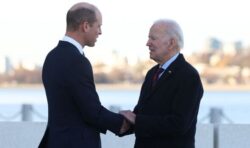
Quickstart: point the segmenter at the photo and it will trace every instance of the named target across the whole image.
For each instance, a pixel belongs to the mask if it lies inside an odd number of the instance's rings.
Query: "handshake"
[[[121,110],[123,111],[119,111],[119,114],[123,115],[125,119],[124,118],[123,123],[121,127],[120,132],[119,134],[123,134],[129,130],[131,126],[131,125],[135,124],[136,113],[135,115],[132,111],[128,110]]]

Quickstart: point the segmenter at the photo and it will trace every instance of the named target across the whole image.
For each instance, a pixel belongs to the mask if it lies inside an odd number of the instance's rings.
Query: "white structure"
[[[219,129],[218,134],[219,132],[218,139],[218,148],[249,148],[250,146],[250,125],[246,125],[240,124],[238,125],[230,124],[228,125],[219,125]]]
[[[221,124],[215,127],[211,124],[197,124],[196,143],[196,148],[249,148],[250,144],[250,139],[249,141],[250,133],[250,125],[236,124]],[[46,122],[0,122],[0,148],[37,148],[38,145],[43,135],[46,126]],[[135,139],[134,135],[126,136],[121,138],[109,132],[105,135],[101,134],[102,144],[102,148],[133,148],[134,141]]]
[[[42,122],[0,122],[0,148],[37,148],[40,141],[43,135],[46,126],[46,122],[40,123]],[[109,132],[105,135],[101,134],[102,144],[102,148],[132,148],[134,143],[135,138],[134,135],[126,136],[121,138]],[[196,148],[213,148],[213,125],[209,124],[198,124],[197,128],[196,141]],[[250,126],[248,127],[244,127],[240,130],[244,130],[244,128],[250,128]],[[230,148],[232,147],[228,147],[226,148]],[[245,147],[240,147],[243,148]]]

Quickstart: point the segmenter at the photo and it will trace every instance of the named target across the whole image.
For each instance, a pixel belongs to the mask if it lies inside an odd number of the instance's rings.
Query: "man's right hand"
[[[131,123],[130,125],[129,120],[128,122],[126,118],[125,120],[124,118],[123,123],[120,130],[119,134],[124,134],[127,130],[128,132],[129,127],[130,129]]]
[[[128,110],[123,110],[125,111],[120,111],[119,114],[123,115],[130,123],[135,124],[136,113],[135,115],[132,111]]]

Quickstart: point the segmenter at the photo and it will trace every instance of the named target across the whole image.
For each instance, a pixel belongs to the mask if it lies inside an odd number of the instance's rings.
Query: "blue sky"
[[[175,19],[183,29],[185,42],[183,52],[188,54],[194,51],[199,51],[203,46],[206,39],[210,37],[216,37],[225,42],[229,42],[241,40],[246,45],[250,45],[250,15],[249,2],[245,0],[155,0],[86,0],[98,6],[103,15],[103,25],[102,27],[103,33],[98,39],[95,48],[86,48],[85,51],[93,60],[103,58],[113,50],[132,59],[138,56],[148,59],[148,50],[146,44],[149,28],[155,19],[164,18],[168,18]],[[58,42],[63,36],[65,32],[65,17],[67,10],[75,3],[80,1],[76,0],[21,0],[2,0],[0,3],[0,56],[10,56],[13,61],[21,61],[42,64],[46,55]]]

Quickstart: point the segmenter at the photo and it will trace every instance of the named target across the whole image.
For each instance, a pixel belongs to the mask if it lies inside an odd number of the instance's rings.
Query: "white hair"
[[[182,30],[177,22],[173,20],[167,19],[159,19],[161,20],[157,20],[154,24],[161,24],[165,25],[167,29],[166,31],[167,35],[168,35],[177,39],[177,43],[179,48],[182,49],[184,45],[184,41],[183,34]]]

